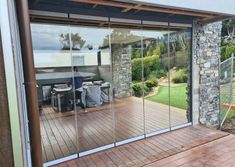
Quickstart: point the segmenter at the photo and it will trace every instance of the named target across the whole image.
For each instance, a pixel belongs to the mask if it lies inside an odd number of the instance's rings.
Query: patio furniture
[[[101,96],[101,90],[100,86],[94,85],[92,86],[86,86],[85,89],[84,93],[85,97],[85,106],[88,107],[95,107],[101,105],[103,102]]]
[[[57,86],[55,85],[67,84],[65,85],[71,84],[71,81],[74,76],[75,85],[75,89],[79,88],[79,86],[81,87],[82,82],[87,79],[90,79],[96,75],[94,73],[84,72],[50,72],[48,73],[40,73],[36,74],[36,78],[38,86],[38,99],[40,103],[39,104],[39,108],[41,109],[43,105],[43,86],[50,86],[53,88]]]
[[[103,103],[109,103],[111,101],[110,98],[110,88],[111,86],[109,82],[104,82],[106,83],[101,84],[100,88],[101,86],[101,96]]]
[[[52,93],[51,91],[52,101],[52,107],[53,107],[55,111],[59,112],[63,112],[70,111],[73,109],[72,96],[72,87],[67,86],[67,88],[65,85],[61,86],[63,85],[55,87],[54,86]]]
[[[83,86],[78,89],[75,90],[76,94],[76,104],[79,105],[84,108],[89,107],[95,107],[103,104],[104,103],[109,103],[110,101],[110,84],[109,82],[101,83],[101,81],[97,82],[94,82],[97,84],[95,84],[91,82],[87,82],[83,83]]]

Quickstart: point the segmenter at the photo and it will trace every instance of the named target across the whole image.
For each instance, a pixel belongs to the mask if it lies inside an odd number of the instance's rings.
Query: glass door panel
[[[121,28],[113,28],[111,34],[111,45],[112,63],[112,67],[113,93],[113,110],[115,114],[115,134],[117,142],[136,137],[140,137],[144,135],[143,100],[143,92],[144,86],[142,80],[142,69],[143,65],[142,52],[142,44],[141,39],[142,33],[141,31]]]
[[[143,30],[143,49],[144,79],[145,95],[144,100],[145,122],[145,130],[146,134],[169,129],[170,124],[169,119],[169,84],[168,69],[169,65],[168,52],[168,30],[153,30],[155,31],[147,30]]]
[[[76,99],[77,117],[77,128],[79,152],[82,152],[100,147],[105,145],[114,144],[114,116],[113,112],[111,108],[111,104],[113,100],[112,94],[113,90],[112,78],[111,63],[111,58],[109,44],[110,33],[110,29],[106,28],[91,27],[71,26],[71,49],[72,59],[74,70],[75,95]]]
[[[170,44],[169,42],[170,49],[170,115],[171,127],[181,125],[186,123],[191,122],[191,107],[190,109],[191,103],[191,99],[190,101],[191,93],[191,57],[191,28],[175,28],[170,30]]]
[[[38,86],[38,97],[40,112],[40,122],[43,156],[43,161],[47,162],[75,154],[77,151],[77,133],[75,121],[73,82],[73,71],[70,50],[69,25],[58,25],[48,24],[32,23],[31,27],[33,46],[33,50],[35,66],[36,79]]]

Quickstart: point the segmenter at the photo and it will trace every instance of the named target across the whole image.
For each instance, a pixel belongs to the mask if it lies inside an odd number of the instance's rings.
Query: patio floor
[[[192,164],[195,166],[210,166],[214,164],[218,166],[227,166],[224,164],[229,164],[228,162],[235,162],[233,156],[235,152],[235,136],[227,133],[210,129],[199,125],[197,126],[192,126],[180,129],[134,142],[116,147],[108,150],[103,151],[62,163],[54,166],[55,167],[91,167],[105,167],[120,166],[124,167],[129,166],[152,166],[150,167],[161,166],[171,167],[178,166],[192,166]],[[226,160],[229,160],[227,163]]]
[[[62,113],[58,113],[53,110],[51,106],[44,106],[41,116],[41,131],[44,163],[46,162],[67,156],[78,152],[78,150],[83,151],[114,143],[115,140],[120,141],[142,135],[145,133],[149,133],[164,129],[169,128],[169,106],[145,100],[144,113],[143,110],[143,101],[139,98],[133,97],[115,101],[112,106],[110,105],[106,105],[95,108],[87,109],[87,113],[82,110]],[[171,126],[179,125],[188,122],[186,116],[186,111],[171,106],[171,112],[170,116],[171,120]],[[113,120],[115,116],[116,120]],[[115,134],[113,133],[115,128]],[[145,129],[143,128],[145,124]]]

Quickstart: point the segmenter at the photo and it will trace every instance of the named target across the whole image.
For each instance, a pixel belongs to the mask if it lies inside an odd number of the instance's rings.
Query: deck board
[[[116,100],[112,105],[113,111],[110,105],[104,105],[99,107],[87,109],[88,113],[83,110],[79,109],[77,111],[65,112],[66,113],[55,112],[52,107],[48,105],[43,107],[42,113],[40,118],[41,126],[41,131],[43,150],[43,158],[44,162],[50,161],[79,152],[99,147],[105,145],[142,135],[152,132],[166,128],[169,128],[169,106],[145,100],[145,107],[143,113],[142,99],[133,97],[122,100]],[[173,112],[172,113],[172,124],[182,124],[187,122],[186,111],[184,110],[172,107]],[[157,144],[159,145],[165,141],[163,141]],[[145,129],[143,128],[145,123]]]
[[[214,166],[218,167],[223,166],[235,166],[234,153],[235,155],[235,136],[233,135],[229,135],[227,136],[219,139],[191,149],[186,151],[167,158],[160,160],[148,165],[148,167],[159,167],[178,166],[188,167],[191,166]]]
[[[76,159],[71,162],[72,167],[83,166],[118,166],[122,167],[133,166],[150,166],[148,167],[157,166],[178,166],[176,165],[186,166],[202,164],[205,166],[212,163],[218,166],[223,166],[223,164],[235,164],[234,160],[230,154],[235,152],[235,136],[227,133],[215,130],[209,129],[205,127],[201,126],[192,126],[185,128],[181,129],[151,137],[123,145],[110,149],[89,155],[82,157]],[[224,157],[218,161],[214,162],[211,160],[218,158],[219,156]],[[203,159],[204,155],[210,161],[196,161]],[[185,133],[188,137],[180,135]],[[204,151],[200,152],[201,147]],[[55,165],[54,167],[59,167],[59,165]],[[207,153],[206,149],[210,149]],[[76,164],[72,162],[75,160]],[[63,163],[69,164],[67,162]],[[168,139],[172,138],[172,140]]]

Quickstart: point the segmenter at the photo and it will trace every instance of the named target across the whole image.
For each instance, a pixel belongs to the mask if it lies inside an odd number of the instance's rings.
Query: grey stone
[[[193,37],[194,35],[193,48],[193,57],[197,60],[193,62],[200,66],[199,78],[200,76],[199,83],[199,113],[199,122],[208,126],[218,127],[219,123],[219,73],[220,53],[221,31],[222,23],[220,22],[204,25],[197,23],[194,24],[194,32]]]

